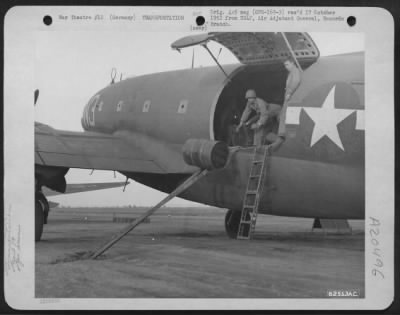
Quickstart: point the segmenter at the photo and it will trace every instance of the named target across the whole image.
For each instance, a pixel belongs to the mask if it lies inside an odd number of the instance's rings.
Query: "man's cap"
[[[248,90],[247,91],[245,95],[246,100],[247,99],[252,98],[256,98],[256,94],[255,90],[250,89]]]

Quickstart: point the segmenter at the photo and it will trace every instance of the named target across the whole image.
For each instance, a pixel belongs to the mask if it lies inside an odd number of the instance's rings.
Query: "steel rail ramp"
[[[95,259],[109,249],[131,231],[136,227],[147,219],[151,215],[169,201],[184,191],[208,173],[207,169],[200,170],[194,173],[166,197],[153,207],[147,211],[138,218],[133,222],[129,224],[118,233],[116,234],[108,241],[93,253],[89,258]]]

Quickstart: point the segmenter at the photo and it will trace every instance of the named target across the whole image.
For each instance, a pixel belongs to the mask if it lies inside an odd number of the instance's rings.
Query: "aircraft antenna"
[[[117,71],[115,67],[113,67],[111,71],[111,83],[109,84],[113,84],[115,83],[115,79],[117,74]]]
[[[90,175],[92,175],[94,171],[94,169],[92,169]]]

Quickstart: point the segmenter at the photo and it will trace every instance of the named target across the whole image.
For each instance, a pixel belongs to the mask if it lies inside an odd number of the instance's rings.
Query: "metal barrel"
[[[223,168],[226,164],[228,159],[229,151],[228,146],[226,143],[219,141],[214,141],[203,139],[188,139],[183,146],[183,158],[187,164],[197,166],[203,169],[211,170],[216,169]]]

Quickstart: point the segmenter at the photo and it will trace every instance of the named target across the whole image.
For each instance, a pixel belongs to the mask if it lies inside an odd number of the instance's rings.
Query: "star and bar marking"
[[[286,124],[300,124],[300,115],[302,108],[315,123],[312,133],[310,147],[312,147],[325,136],[326,136],[340,148],[344,151],[343,145],[339,135],[337,125],[354,112],[356,112],[357,117],[356,120],[356,130],[364,130],[364,110],[340,109],[335,107],[335,94],[336,84],[331,88],[321,107],[287,107]]]

